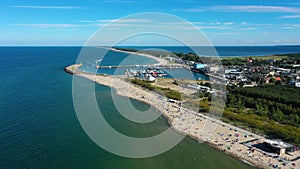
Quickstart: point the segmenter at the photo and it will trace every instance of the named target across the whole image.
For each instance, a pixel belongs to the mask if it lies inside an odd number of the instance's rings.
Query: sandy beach
[[[144,54],[136,52],[133,52],[120,50],[113,48],[107,48],[107,49],[115,51],[120,52],[131,54],[138,55],[150,58],[155,60],[159,63],[153,64],[156,65],[164,65],[168,64],[168,61],[162,58],[156,57],[148,54]]]
[[[170,126],[176,131],[187,135],[202,142],[205,142],[230,155],[258,168],[274,168],[274,166],[287,169],[292,168],[297,168],[300,164],[299,160],[283,164],[285,159],[292,159],[297,157],[300,155],[299,151],[291,156],[286,155],[286,157],[276,158],[259,151],[252,151],[249,147],[240,143],[253,141],[257,142],[261,142],[265,139],[263,137],[242,129],[212,118],[203,114],[198,113],[183,107],[178,106],[176,103],[169,102],[167,98],[159,97],[158,94],[144,90],[125,81],[120,77],[95,75],[82,72],[77,69],[82,65],[72,65],[65,69],[67,72],[86,78],[99,84],[114,88],[118,94],[124,96],[144,102],[154,107],[161,112],[161,114],[167,118]]]

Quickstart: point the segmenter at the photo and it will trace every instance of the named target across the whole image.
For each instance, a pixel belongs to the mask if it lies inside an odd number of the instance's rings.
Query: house
[[[157,79],[151,75],[150,74],[147,78],[148,81],[153,82]]]
[[[285,143],[280,140],[270,140],[266,139],[263,143],[264,147],[270,151],[270,152],[275,153],[281,156],[282,154],[283,156],[286,152],[286,148],[290,147]]]
[[[268,62],[266,63],[272,64],[277,61],[274,59],[269,59],[265,61]]]
[[[275,77],[275,81],[281,81],[283,80],[279,77]]]
[[[175,63],[184,64],[185,64],[185,61],[181,59],[175,59]]]
[[[275,71],[273,71],[269,72],[269,74],[270,76],[274,76],[275,75]]]
[[[243,73],[242,72],[240,69],[225,69],[224,73],[227,75],[230,74],[238,76]]]
[[[190,85],[186,85],[186,88],[193,90],[205,92],[210,92],[211,89],[209,87],[205,86],[203,86],[195,84],[188,84]]]
[[[202,69],[206,67],[206,65],[202,63],[194,63],[193,68],[196,69]]]
[[[256,85],[252,84],[247,84],[242,86],[244,87],[242,88],[249,87],[254,87]]]
[[[218,73],[222,73],[223,75],[224,71],[222,68],[223,67],[217,66],[209,66],[209,72]]]

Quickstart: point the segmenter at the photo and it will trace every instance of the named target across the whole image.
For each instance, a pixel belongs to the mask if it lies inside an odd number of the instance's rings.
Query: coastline
[[[238,127],[222,122],[221,120],[212,118],[206,115],[197,113],[185,108],[180,108],[175,103],[171,103],[167,100],[159,100],[157,94],[143,89],[130,83],[126,82],[124,77],[119,77],[103,75],[98,75],[78,70],[82,65],[72,65],[65,68],[66,72],[83,77],[102,85],[115,89],[117,94],[123,96],[143,102],[156,108],[166,119],[169,126],[177,132],[185,135],[200,142],[203,142],[232,157],[254,167],[263,169],[274,168],[272,164],[279,164],[280,161],[259,151],[252,153],[250,152],[250,148],[241,143],[251,140],[257,140],[264,141],[264,137]],[[135,52],[125,51],[112,48],[106,48],[109,50],[113,50],[117,52],[121,52],[143,56],[156,60],[158,63],[152,65],[166,65],[168,64],[167,60],[153,56],[149,54],[143,54]],[[222,135],[235,135],[237,134],[242,136],[247,135],[246,139],[240,136],[237,144],[224,139]],[[284,166],[282,164],[281,168],[293,168],[288,165]],[[295,161],[297,167],[300,165],[300,160]],[[211,128],[207,128],[207,124],[215,130],[211,132]],[[198,131],[202,129],[201,133]]]
[[[150,58],[156,60],[158,63],[152,65],[167,65],[168,63],[168,61],[162,58],[159,58],[149,54],[146,54],[135,52],[126,51],[120,50],[110,47],[111,48],[106,48],[106,49],[114,51],[119,52],[130,54],[139,55],[141,56]]]
[[[167,120],[172,128],[176,131],[199,141],[204,142],[229,155],[245,163],[258,168],[272,168],[271,164],[278,164],[277,160],[271,157],[265,155],[261,152],[257,151],[248,155],[249,148],[241,143],[246,141],[258,139],[263,140],[263,137],[245,130],[212,118],[208,116],[191,111],[185,108],[178,109],[175,103],[171,103],[166,100],[158,99],[158,95],[135,86],[125,81],[121,77],[103,76],[83,72],[77,69],[82,65],[72,65],[65,68],[65,71],[71,74],[83,77],[102,85],[114,88],[117,94],[123,96],[131,98],[148,104],[155,107]],[[247,134],[247,137],[238,137],[239,141],[236,143],[229,142],[225,139],[226,135],[235,135],[237,134],[242,136]],[[206,128],[208,124],[210,128]]]

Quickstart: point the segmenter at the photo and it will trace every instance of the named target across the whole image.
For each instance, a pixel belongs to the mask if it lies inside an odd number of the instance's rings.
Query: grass
[[[166,96],[167,98],[176,100],[180,100],[182,99],[181,97],[181,93],[175,90],[173,90],[169,88],[165,88],[151,85],[151,83],[150,82],[138,79],[133,79],[132,78],[131,83],[141,86],[139,87],[142,87],[151,91],[154,91],[161,94]]]

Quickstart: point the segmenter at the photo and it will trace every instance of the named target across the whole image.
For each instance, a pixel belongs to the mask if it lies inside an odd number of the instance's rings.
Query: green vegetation
[[[288,141],[300,144],[300,90],[294,87],[277,85],[266,85],[252,88],[238,88],[230,89],[227,97],[226,110],[223,116],[236,123],[240,123],[241,124],[259,131],[266,134]]]
[[[199,56],[194,53],[185,53],[187,54],[182,53],[178,53],[174,52],[174,54],[178,57],[183,60],[189,61],[200,62],[198,63],[213,64],[217,64],[221,63],[219,62],[219,58],[215,57],[209,57],[203,56]]]
[[[201,62],[201,58],[195,54],[193,53],[188,53],[186,54],[182,53],[178,53],[174,52],[175,55],[184,60],[194,61],[197,62]]]
[[[223,65],[227,66],[236,65],[243,65],[248,63],[248,59],[246,58],[240,58],[236,57],[238,58],[233,58],[223,59],[221,60],[222,64]]]
[[[300,64],[300,53],[296,53],[294,54],[279,54],[267,56],[262,56],[240,57],[235,57],[223,58],[221,61],[222,65],[226,66],[239,65],[248,65],[257,66],[268,65],[270,62],[270,60],[276,60],[273,65],[280,67],[286,67],[286,68],[290,67],[290,64],[296,64],[294,63]],[[183,60],[199,62],[208,64],[209,63],[217,63],[219,62],[219,58],[199,56],[194,53],[181,53],[175,52],[171,53],[166,51],[154,50],[141,50],[129,48],[112,47],[118,50],[148,54],[158,57],[165,57],[170,56],[175,58],[179,58]],[[253,62],[249,62],[250,59]]]
[[[248,127],[255,131],[259,133],[265,134],[271,137],[275,138],[279,138],[285,141],[294,143],[300,145],[300,128],[289,125],[286,125],[274,122],[275,121],[268,119],[270,118],[263,117],[255,114],[239,113],[234,113],[230,111],[226,110],[225,110],[223,116],[227,120],[229,120],[229,122],[233,122],[235,125],[244,126]]]
[[[259,66],[268,65],[270,64],[270,60],[274,60],[274,61],[278,59],[281,60],[286,57],[277,57],[277,59],[272,58],[268,56],[261,56],[257,57],[241,57],[229,58],[223,59],[221,60],[222,64],[222,65],[226,66],[241,65]]]
[[[136,52],[142,54],[147,54],[158,57],[172,57],[177,58],[177,57],[174,53],[166,52],[168,51],[156,50],[151,50],[149,49],[141,50],[129,48],[125,48],[113,47],[113,48],[118,50],[132,52]]]
[[[134,52],[138,52],[139,50],[131,48],[125,48],[113,47],[114,49],[123,51]]]
[[[226,102],[226,107],[223,116],[223,121],[234,123],[235,125],[242,126],[249,128],[258,133],[265,134],[273,138],[277,138],[300,145],[300,92],[299,88],[281,85],[282,82],[273,78],[269,81],[276,85],[266,85],[250,88],[243,88],[239,87],[235,88],[228,87],[228,92]],[[278,67],[288,68],[293,66],[293,64],[300,64],[300,53],[296,54],[288,54],[258,57],[249,57],[227,58],[221,60],[222,64],[227,66],[236,65],[260,66],[271,65]],[[137,79],[133,79],[131,82],[151,91],[155,91],[171,99],[180,100],[182,99],[180,92],[166,88],[153,86],[149,82]],[[202,113],[207,113],[210,109],[211,94],[207,93],[199,93],[199,99],[186,99],[186,105]],[[217,63],[217,59],[209,57],[199,57],[195,54],[191,53],[186,54],[180,53],[173,53],[178,57],[184,60],[206,63]],[[158,51],[152,51],[150,50],[146,53],[161,57],[170,56]],[[210,83],[199,82],[198,84],[210,87]],[[173,84],[178,85],[178,81],[174,81]],[[144,53],[146,51],[138,51]]]
[[[299,88],[289,86],[273,85],[267,85],[251,88],[228,88],[229,94],[228,92],[226,106],[223,116],[223,121],[232,123],[235,125],[245,127],[257,133],[264,134],[272,138],[278,138],[282,140],[300,145],[300,92]],[[198,102],[199,106],[199,112],[206,113],[209,111],[210,107],[211,94],[207,93],[199,93],[200,101]]]
[[[179,58],[183,60],[198,62],[203,63],[207,63],[205,64],[212,63],[219,63],[219,59],[217,58],[211,57],[207,57],[199,56],[194,53],[185,53],[187,54],[175,52],[171,52],[160,50],[152,50],[148,49],[142,50],[133,49],[129,48],[126,48],[112,47],[118,50],[133,52],[137,52],[143,54],[147,54],[158,57],[168,57]]]
[[[273,63],[274,66],[281,67],[286,67],[286,68],[290,67],[291,64],[299,64],[300,62],[300,53],[297,53],[293,54],[282,54],[266,56],[262,56],[244,57],[226,58],[225,58],[221,60],[222,64],[226,66],[239,65],[249,65],[256,66],[269,65],[272,60],[276,62]],[[253,62],[248,62],[251,60]]]
[[[284,60],[288,61],[286,62],[291,64],[294,63],[295,63],[295,62],[299,64],[300,62],[300,53],[296,53],[292,54],[287,54],[277,55],[280,56],[284,56],[288,57]]]
[[[133,79],[132,78],[131,83],[138,85],[151,91],[155,91],[159,93],[160,94],[165,95],[167,98],[177,100],[181,100],[181,93],[177,91],[169,89],[170,88],[164,88],[151,85],[151,83],[150,82],[138,79]]]

